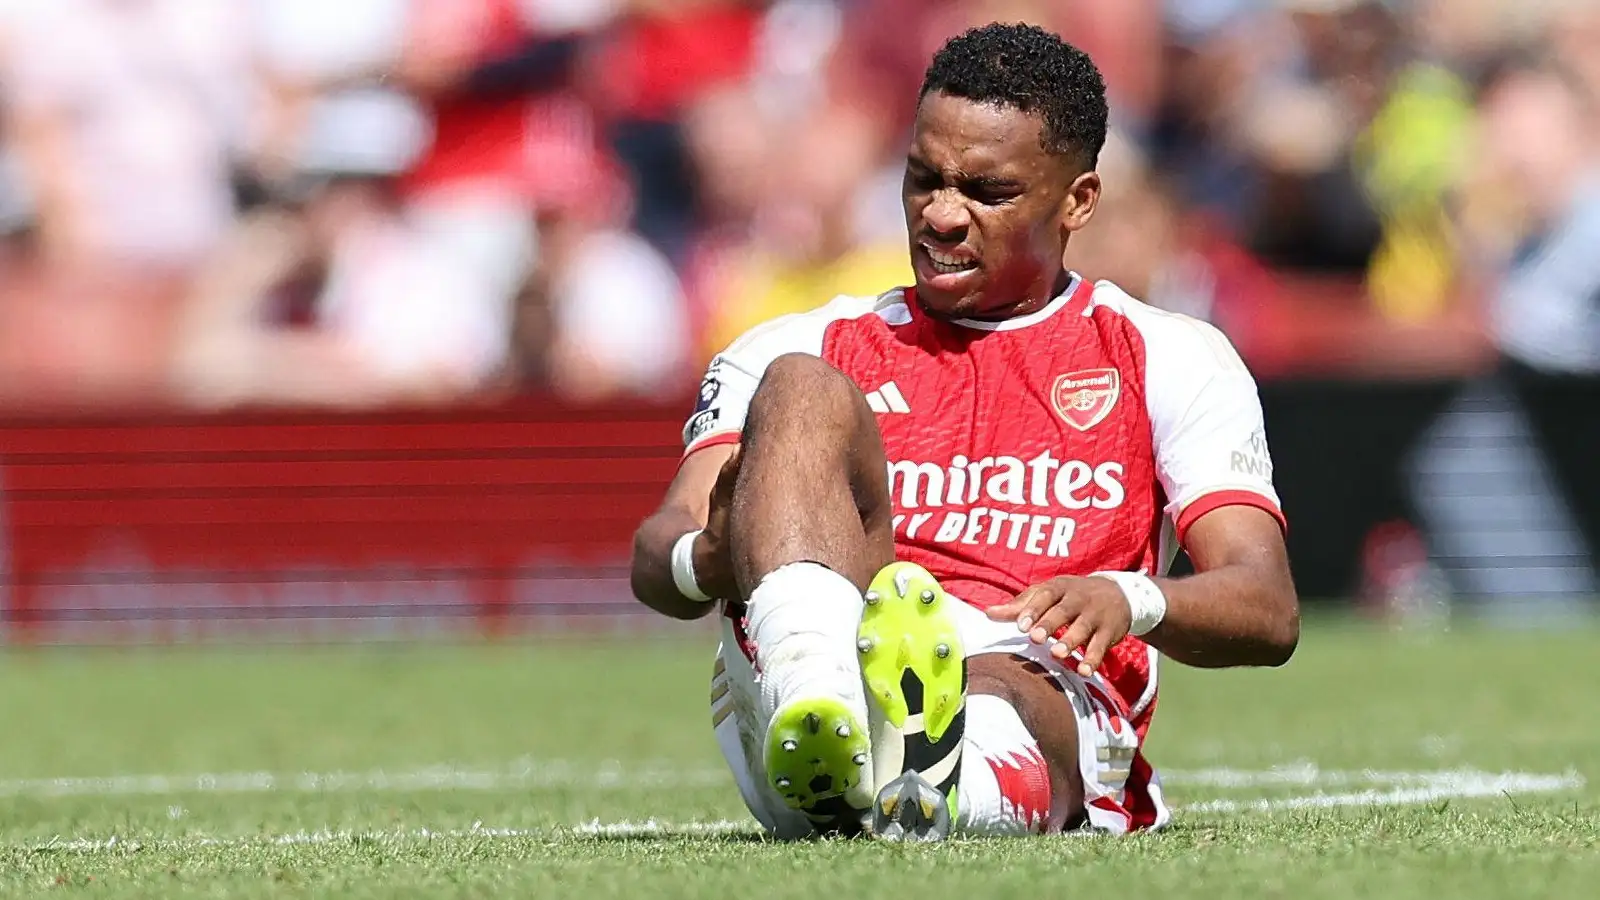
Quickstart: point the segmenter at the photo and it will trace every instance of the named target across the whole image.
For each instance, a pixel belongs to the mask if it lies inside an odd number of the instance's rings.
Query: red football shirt
[[[1117,570],[1164,574],[1191,524],[1207,512],[1232,503],[1258,506],[1282,520],[1255,382],[1224,335],[1204,322],[1148,307],[1105,280],[1094,285],[1075,277],[1068,289],[1039,312],[1001,322],[940,321],[921,311],[910,288],[871,298],[841,297],[815,311],[784,317],[754,328],[712,361],[684,433],[687,452],[739,439],[746,411],[766,366],[782,353],[814,353],[841,370],[862,389],[877,417],[887,454],[898,558],[922,565],[953,595],[981,609],[1006,601],[1026,587],[1054,577]],[[1116,702],[1144,738],[1156,698],[1156,652],[1131,636],[1112,649],[1100,673],[1121,695]],[[1136,828],[1149,812],[1149,766],[1137,759],[1125,804]]]

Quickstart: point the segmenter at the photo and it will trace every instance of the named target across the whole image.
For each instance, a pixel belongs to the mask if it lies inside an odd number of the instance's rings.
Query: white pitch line
[[[641,822],[626,821],[614,823],[601,823],[598,819],[573,828],[572,833],[582,836],[617,837],[630,837],[664,835],[681,835],[712,836],[751,832],[755,829],[752,821],[721,820],[710,822],[673,823],[660,821],[652,818]]]
[[[388,771],[304,773],[238,772],[68,777],[0,780],[0,797],[149,796],[188,794],[474,791],[587,788],[604,789],[673,788],[720,785],[731,780],[725,769],[698,768],[674,769],[659,765],[631,768],[616,762],[581,765],[565,761],[524,761],[502,770],[473,770],[444,765],[397,772]]]
[[[571,828],[542,830],[487,828],[478,823],[469,829],[436,830],[420,829],[402,832],[321,831],[225,838],[133,839],[114,837],[100,840],[59,838],[27,847],[32,851],[95,852],[160,848],[176,850],[218,847],[319,845],[360,839],[388,843],[444,840],[523,839],[553,838],[565,833],[575,836],[621,838],[664,835],[713,836],[753,832],[753,822],[728,820],[677,823],[652,819],[639,822],[602,823],[598,819]],[[1235,813],[1324,808],[1416,805],[1451,799],[1485,798],[1511,794],[1546,793],[1582,788],[1586,781],[1575,773],[1540,775],[1521,773],[1456,772],[1402,773],[1411,776],[1431,775],[1436,781],[1428,786],[1276,798],[1247,801],[1216,800],[1181,806],[1179,813]]]
[[[384,842],[450,840],[488,838],[530,838],[544,836],[542,832],[518,829],[483,828],[475,825],[472,829],[431,830],[419,829],[403,832],[362,832],[325,830],[310,832],[305,831],[274,835],[244,836],[229,838],[205,837],[130,839],[115,836],[101,840],[56,838],[29,848],[36,851],[101,852],[162,848],[181,850],[214,847],[275,846],[319,845],[357,840]]]
[[[1312,787],[1329,788],[1363,786],[1373,787],[1390,786],[1424,787],[1452,783],[1493,774],[1470,768],[1402,771],[1365,769],[1361,770],[1325,770],[1307,761],[1259,769],[1212,768],[1191,770],[1158,768],[1163,784],[1228,789],[1284,787]]]
[[[1202,770],[1178,774],[1183,782],[1229,786],[1304,785],[1355,783],[1406,785],[1338,793],[1321,793],[1246,801],[1212,800],[1181,806],[1179,814],[1271,812],[1289,810],[1415,805],[1450,800],[1582,789],[1586,782],[1580,774],[1489,773],[1470,770],[1426,772],[1311,772],[1300,766],[1252,773],[1242,770]],[[93,853],[141,849],[181,850],[212,847],[283,846],[315,845],[362,840],[389,843],[497,839],[553,839],[566,835],[582,838],[626,838],[663,835],[710,836],[755,832],[753,821],[672,822],[653,819],[605,823],[595,820],[569,828],[523,829],[484,827],[480,821],[468,829],[435,830],[419,829],[398,832],[306,831],[274,835],[227,837],[60,839],[25,846],[27,850]],[[62,781],[74,786],[109,784],[122,788],[165,788],[175,785],[205,791],[225,791],[238,784],[252,791],[338,788],[347,790],[376,785],[392,790],[420,779],[394,775],[333,777],[311,774],[283,780],[253,772],[228,776],[152,776],[141,779],[53,779],[4,783],[10,787],[46,785],[59,792]],[[427,769],[433,789],[457,782],[480,788],[487,779],[476,777],[438,779],[434,777],[455,770]],[[600,779],[591,771],[584,783],[625,784],[630,775],[608,768]],[[505,773],[456,773],[504,777]],[[524,774],[518,783],[530,783],[531,777]]]
[[[115,837],[100,840],[59,838],[26,847],[33,852],[53,851],[91,853],[146,849],[184,850],[213,847],[322,845],[359,839],[385,843],[496,839],[551,839],[567,834],[579,837],[626,838],[663,835],[714,836],[754,832],[753,821],[673,822],[650,819],[640,822],[603,823],[596,820],[570,828],[542,830],[487,828],[478,823],[469,829],[441,830],[420,829],[402,832],[322,831],[226,838],[205,837],[138,839]],[[1515,794],[1555,792],[1583,787],[1585,780],[1574,773],[1557,775],[1462,773],[1438,773],[1440,782],[1428,787],[1308,795],[1250,801],[1215,800],[1182,806],[1178,813],[1235,813],[1289,810],[1416,805],[1452,799],[1484,798]]]
[[[724,768],[674,768],[658,759],[636,767],[613,761],[583,764],[562,760],[520,760],[503,769],[487,770],[445,765],[398,771],[273,773],[265,771],[20,779],[0,780],[0,797],[147,796],[205,794],[490,791],[541,789],[622,789],[720,786],[732,780]],[[1310,787],[1430,787],[1484,777],[1486,773],[1469,769],[1429,771],[1324,770],[1306,762],[1257,770],[1229,768],[1160,770],[1163,782],[1170,785],[1223,788]]]
[[[1540,775],[1524,773],[1504,773],[1498,774],[1458,772],[1439,773],[1436,782],[1420,787],[1406,787],[1383,790],[1372,789],[1352,792],[1262,799],[1251,801],[1215,800],[1186,805],[1179,812],[1207,813],[1260,812],[1327,808],[1417,805],[1447,800],[1493,797],[1511,794],[1549,793],[1582,788],[1586,781],[1575,773],[1556,775]]]
[[[752,821],[721,820],[709,822],[672,823],[651,818],[641,822],[629,821],[602,823],[598,819],[568,828],[534,829],[490,828],[478,823],[468,829],[419,829],[397,832],[330,830],[224,838],[214,837],[157,838],[147,839],[114,837],[98,840],[57,838],[27,847],[34,852],[56,851],[84,853],[157,849],[186,850],[204,848],[323,845],[357,840],[391,843],[492,839],[550,839],[562,836],[620,838],[666,835],[685,836],[716,836],[756,832],[757,825]]]

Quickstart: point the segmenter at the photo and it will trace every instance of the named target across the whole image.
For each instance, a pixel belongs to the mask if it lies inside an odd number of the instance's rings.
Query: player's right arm
[[[641,602],[662,614],[681,619],[698,619],[716,608],[715,600],[738,597],[728,546],[728,514],[738,469],[738,449],[744,418],[771,354],[747,336],[711,361],[700,386],[697,402],[683,429],[685,455],[659,509],[642,523],[635,535],[631,571],[632,590]],[[700,593],[713,598],[711,602],[686,595],[679,585],[685,574],[673,572],[673,552],[681,538],[698,530],[692,544],[693,579]]]
[[[828,304],[806,313],[780,317],[747,331],[711,362],[701,383],[697,403],[682,431],[686,453],[659,509],[642,523],[635,535],[631,572],[634,596],[652,609],[674,618],[695,619],[710,613],[718,604],[688,596],[678,585],[688,574],[674,571],[673,552],[684,535],[701,530],[692,543],[693,578],[699,593],[717,600],[740,599],[728,547],[728,509],[731,505],[738,466],[737,450],[749,406],[771,360],[787,353],[821,354],[827,326],[835,320],[872,313],[882,298],[838,297]]]
[[[702,591],[712,598],[734,596],[735,590],[726,542],[728,509],[737,472],[737,443],[728,443],[701,448],[686,457],[670,485],[659,509],[641,524],[634,537],[631,578],[633,592],[641,602],[664,615],[685,620],[700,618],[713,610],[717,604],[686,597],[678,588],[672,569],[671,556],[676,543],[686,534],[701,530],[694,539],[692,556],[695,578]]]

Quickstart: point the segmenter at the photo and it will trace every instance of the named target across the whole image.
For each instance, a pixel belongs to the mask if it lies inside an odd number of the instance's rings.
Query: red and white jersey
[[[1076,276],[1066,291],[1036,313],[1000,322],[936,320],[919,308],[912,289],[898,289],[875,298],[840,297],[818,310],[773,320],[748,332],[712,361],[684,433],[686,452],[738,440],[750,402],[768,364],[783,353],[813,353],[839,369],[860,387],[877,417],[889,463],[897,556],[928,568],[951,594],[981,609],[1004,602],[1025,588],[1053,577],[1116,570],[1163,574],[1191,524],[1207,512],[1233,503],[1257,506],[1282,520],[1255,382],[1226,338],[1208,323],[1148,307],[1105,280],[1092,285]],[[1100,672],[1121,696],[1119,705],[1143,737],[1155,700],[1155,651],[1131,636],[1111,651]]]

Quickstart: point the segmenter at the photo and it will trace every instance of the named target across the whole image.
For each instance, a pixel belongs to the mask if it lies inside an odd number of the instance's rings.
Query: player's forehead
[[[938,170],[957,170],[970,175],[1026,175],[1050,165],[1052,157],[1043,147],[1041,117],[1005,104],[977,101],[932,91],[920,100],[912,134],[908,158]]]

